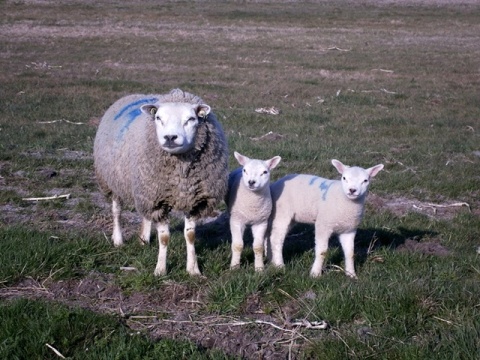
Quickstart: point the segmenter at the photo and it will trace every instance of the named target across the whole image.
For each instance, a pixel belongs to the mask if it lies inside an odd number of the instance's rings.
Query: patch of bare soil
[[[83,279],[57,281],[46,280],[41,283],[32,279],[27,279],[12,287],[0,288],[0,298],[8,300],[19,298],[25,298],[55,301],[68,306],[85,308],[97,312],[119,316],[134,331],[148,334],[153,339],[167,338],[194,341],[200,348],[211,349],[219,349],[230,355],[247,359],[284,359],[290,356],[295,356],[308,341],[305,332],[308,332],[309,339],[319,336],[328,328],[326,324],[313,324],[305,321],[292,323],[291,317],[296,311],[295,301],[278,310],[281,316],[263,314],[259,297],[254,295],[249,298],[243,308],[244,312],[241,317],[229,317],[201,313],[204,303],[205,293],[200,290],[193,290],[185,285],[173,282],[166,282],[161,290],[142,293],[125,294],[115,283],[113,275],[97,273],[92,273]]]

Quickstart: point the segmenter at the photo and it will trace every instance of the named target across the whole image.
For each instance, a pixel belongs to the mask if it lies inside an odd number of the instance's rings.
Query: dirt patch
[[[368,204],[378,210],[388,211],[399,217],[404,216],[411,212],[419,213],[438,220],[451,220],[458,214],[462,212],[469,212],[474,214],[480,216],[479,204],[477,203],[459,201],[431,202],[427,202],[400,196],[385,197],[381,197],[375,194],[370,193],[367,199]]]
[[[419,242],[414,239],[407,239],[404,243],[397,248],[398,251],[403,252],[414,253],[418,253],[426,255],[443,256],[447,256],[452,252],[443,246],[438,242],[433,241],[427,242]]]
[[[97,273],[92,273],[83,279],[57,281],[47,280],[41,283],[32,279],[27,279],[12,287],[0,288],[0,298],[7,300],[21,298],[40,299],[54,301],[70,306],[80,307],[94,311],[121,317],[132,330],[146,333],[154,339],[169,338],[194,341],[200,348],[219,349],[230,355],[247,359],[283,359],[297,355],[307,340],[304,332],[308,332],[309,339],[321,336],[326,328],[311,330],[302,325],[293,325],[291,320],[298,307],[293,301],[277,311],[281,316],[264,314],[261,310],[260,297],[253,295],[247,300],[243,308],[243,314],[238,317],[228,317],[212,314],[206,315],[201,313],[205,300],[205,290],[193,290],[188,286],[170,281],[164,283],[162,289],[144,293],[139,292],[127,295],[115,284],[114,275]]]

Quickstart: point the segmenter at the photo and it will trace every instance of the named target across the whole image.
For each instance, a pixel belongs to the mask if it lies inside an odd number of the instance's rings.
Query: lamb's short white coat
[[[283,246],[285,238],[293,222],[315,224],[315,259],[310,273],[313,278],[321,275],[330,236],[334,234],[338,235],[345,257],[345,273],[352,277],[356,277],[354,265],[354,240],[357,229],[363,217],[365,201],[370,181],[384,166],[380,164],[367,169],[346,166],[336,159],[331,162],[342,176],[342,180],[330,180],[312,175],[300,174],[287,175],[271,185],[271,190],[273,206],[270,222],[270,229],[267,242],[268,246],[267,255],[271,260],[274,266],[283,267]]]
[[[234,156],[242,167],[235,170],[230,174],[229,183],[229,190],[227,198],[227,203],[230,216],[230,227],[232,238],[232,251],[231,268],[237,268],[240,264],[240,259],[244,244],[243,238],[244,232],[247,226],[251,226],[253,238],[253,248],[255,256],[254,264],[256,271],[261,271],[264,267],[263,259],[265,234],[268,226],[268,220],[271,214],[272,204],[270,189],[270,171],[277,166],[282,157],[276,156],[268,160],[251,159],[235,151]]]

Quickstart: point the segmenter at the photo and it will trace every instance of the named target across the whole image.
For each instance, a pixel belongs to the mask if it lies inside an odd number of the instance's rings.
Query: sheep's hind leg
[[[289,230],[290,224],[290,220],[283,220],[275,219],[275,222],[273,223],[268,243],[267,257],[271,258],[271,263],[275,266],[280,268],[284,267],[283,250],[284,241],[287,234]]]
[[[244,246],[243,240],[243,236],[245,228],[245,224],[239,224],[231,220],[230,223],[230,229],[232,237],[232,242],[231,247],[232,255],[230,269],[238,268],[240,265],[241,254]]]
[[[139,241],[141,245],[146,245],[150,243],[152,221],[149,220],[145,218],[143,218],[142,223]]]
[[[310,274],[313,277],[317,277],[321,276],[324,261],[328,249],[328,245],[330,234],[330,232],[319,228],[316,224],[315,233],[315,259],[311,269]]]
[[[112,199],[112,205],[113,225],[113,229],[112,238],[114,245],[115,246],[119,246],[123,245],[123,239],[120,222],[121,210],[121,206],[120,201],[118,198],[114,197]]]
[[[341,244],[343,250],[345,261],[345,269],[346,275],[353,278],[357,277],[355,272],[354,263],[354,239],[357,231],[355,231],[348,233],[339,235],[339,240]]]
[[[254,240],[253,241],[254,259],[255,271],[262,271],[264,268],[263,256],[264,252],[264,242],[266,231],[267,231],[268,223],[252,225],[252,232]]]
[[[167,251],[168,245],[170,238],[169,226],[168,222],[160,222],[156,224],[158,236],[159,244],[159,250],[157,264],[154,273],[155,276],[160,276],[166,274],[166,265]]]
[[[186,268],[187,272],[191,275],[201,275],[198,265],[197,258],[195,250],[195,230],[196,224],[194,219],[185,216],[185,220],[184,235],[186,240],[187,256],[187,264]]]

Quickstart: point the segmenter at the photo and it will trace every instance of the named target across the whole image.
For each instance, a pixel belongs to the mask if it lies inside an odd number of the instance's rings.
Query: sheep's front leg
[[[112,239],[114,244],[114,246],[119,246],[123,245],[123,239],[120,222],[121,210],[121,205],[119,199],[113,196],[112,203],[113,227]]]
[[[139,237],[140,244],[145,245],[150,243],[152,221],[149,220],[145,218],[143,218],[141,227],[140,238]]]
[[[194,218],[185,217],[185,222],[184,235],[186,240],[187,256],[187,264],[186,268],[187,272],[191,275],[201,275],[198,265],[197,258],[195,250],[195,230],[196,224]]]
[[[348,233],[339,235],[339,240],[341,244],[343,250],[345,261],[345,269],[346,275],[353,278],[357,277],[355,272],[354,263],[354,239],[357,231],[355,231]]]
[[[322,272],[323,265],[326,255],[328,248],[328,243],[330,235],[330,232],[323,229],[316,224],[315,229],[315,259],[311,269],[310,274],[313,277],[317,277],[321,276]]]
[[[154,273],[155,276],[160,276],[166,274],[166,267],[167,249],[170,238],[169,226],[168,221],[164,222],[160,222],[156,224],[157,233],[158,233],[159,246],[159,250],[157,264]]]
[[[240,266],[240,259],[244,244],[243,239],[244,232],[245,228],[245,224],[236,222],[238,221],[230,219],[230,229],[232,237],[232,242],[231,247],[232,255],[230,268],[232,269],[236,268]]]
[[[255,271],[262,271],[264,268],[263,256],[264,250],[264,243],[266,231],[267,231],[268,223],[263,223],[261,224],[256,224],[252,226],[253,242],[253,249],[255,258],[254,263],[255,267]]]

